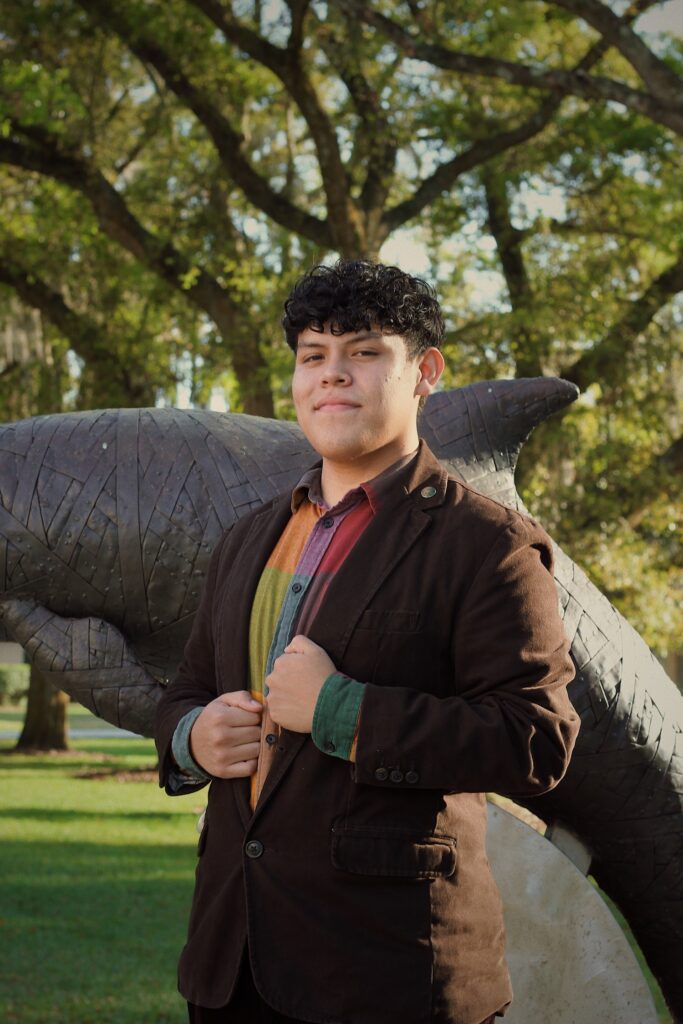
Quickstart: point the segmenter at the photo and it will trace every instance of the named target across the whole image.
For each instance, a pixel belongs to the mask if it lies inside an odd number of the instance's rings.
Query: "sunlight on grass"
[[[0,862],[0,936],[3,952],[0,968],[0,1020],[5,1024],[185,1024],[186,1006],[176,990],[176,962],[184,941],[196,861],[196,820],[204,805],[203,792],[172,801],[153,781],[131,781],[136,770],[153,770],[157,760],[152,740],[125,737],[112,731],[112,738],[82,739],[73,735],[71,751],[50,755],[10,755],[12,741],[0,741],[0,786],[2,792]],[[671,1017],[625,921],[615,905],[605,897],[632,944],[655,996],[660,1024],[669,1024]],[[102,727],[104,723],[74,704],[68,709],[72,728]],[[0,731],[22,723],[23,709],[0,709]],[[92,773],[110,772],[112,777],[88,778]],[[126,772],[126,782],[116,773]]]
[[[2,791],[0,863],[1,893],[0,937],[4,954],[0,974],[0,1019],[7,1024],[183,1024],[186,1020],[186,1006],[176,990],[176,963],[184,938],[196,862],[196,818],[202,807],[202,794],[176,800],[169,799],[154,782],[78,778],[84,769],[113,771],[155,766],[156,754],[151,740],[119,739],[79,740],[68,754],[37,756],[9,755],[10,741],[0,743],[0,784]]]

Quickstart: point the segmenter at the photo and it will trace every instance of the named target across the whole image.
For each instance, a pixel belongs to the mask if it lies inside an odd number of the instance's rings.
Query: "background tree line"
[[[683,46],[678,32],[650,34],[641,27],[654,2],[608,3],[597,0],[465,0],[457,5],[439,0],[272,0],[3,0],[0,85],[0,412],[4,420],[59,410],[173,403],[179,379],[199,406],[220,386],[235,411],[291,417],[288,383],[292,359],[278,328],[283,299],[304,268],[337,254],[386,258],[399,238],[420,242],[447,316],[445,387],[485,378],[557,374],[580,385],[580,401],[539,428],[523,451],[517,482],[529,508],[659,652],[680,649],[683,561],[681,542],[683,238]]]

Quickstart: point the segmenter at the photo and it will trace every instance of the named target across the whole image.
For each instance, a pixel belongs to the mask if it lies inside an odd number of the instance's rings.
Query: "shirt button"
[[[322,524],[324,528],[331,528],[334,524],[334,519],[328,516],[322,519]]]
[[[432,486],[427,486],[422,488],[420,493],[423,498],[430,498],[436,495],[436,489]]]
[[[416,771],[411,769],[405,775],[405,781],[410,784],[416,784],[419,780],[419,775]]]
[[[327,740],[324,744],[324,749],[326,752],[333,753],[336,749],[336,745],[331,740]]]
[[[248,857],[254,859],[258,858],[263,854],[264,850],[262,842],[258,840],[249,840],[245,846],[245,851]]]
[[[385,781],[388,777],[389,774],[387,769],[383,767],[379,767],[374,771],[374,776],[377,781]]]
[[[390,780],[395,783],[399,783],[403,781],[404,777],[403,772],[398,769],[393,769],[390,774]]]
[[[294,583],[291,588],[293,592],[298,594],[302,589],[302,584],[298,583]]]
[[[266,743],[270,746],[274,745],[277,741],[277,735],[272,733],[266,735]]]

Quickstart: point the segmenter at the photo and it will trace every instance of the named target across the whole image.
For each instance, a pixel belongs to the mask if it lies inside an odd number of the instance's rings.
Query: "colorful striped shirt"
[[[320,465],[307,471],[293,490],[291,501],[292,513],[262,572],[252,605],[249,635],[249,683],[251,695],[263,705],[265,680],[276,661],[295,634],[307,635],[334,575],[380,506],[383,493],[390,488],[396,474],[416,456],[415,451],[397,461],[373,479],[351,490],[332,508],[322,498]],[[325,679],[313,714],[312,741],[327,754],[353,760],[364,685],[336,671]],[[198,707],[186,715],[178,725],[173,741],[173,757],[185,774],[173,780],[175,791],[205,783],[209,778],[192,759],[189,750],[189,734],[194,721],[203,708]],[[274,758],[279,732],[264,705],[258,767],[251,780],[251,806],[255,806]]]

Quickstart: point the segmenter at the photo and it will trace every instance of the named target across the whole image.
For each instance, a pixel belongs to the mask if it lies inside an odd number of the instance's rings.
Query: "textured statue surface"
[[[296,424],[234,414],[149,409],[111,410],[50,416],[0,426],[0,609],[5,636],[17,640],[54,683],[104,719],[147,736],[151,733],[155,702],[179,661],[197,604],[209,555],[220,534],[245,513],[290,488],[316,457]],[[555,578],[560,605],[578,674],[568,690],[583,723],[569,772],[554,791],[526,803],[544,821],[562,820],[577,832],[593,853],[592,872],[626,915],[675,1013],[683,1017],[683,983],[678,966],[683,936],[683,698],[641,638],[575,564],[556,546]],[[553,377],[489,382],[431,396],[418,426],[423,437],[452,474],[506,504],[522,508],[514,483],[514,470],[522,444],[536,425],[575,399],[576,387]]]

